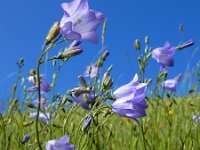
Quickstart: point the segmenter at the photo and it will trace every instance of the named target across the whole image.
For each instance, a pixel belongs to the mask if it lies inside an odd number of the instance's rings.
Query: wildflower
[[[169,109],[168,112],[168,116],[172,116],[174,112],[174,110],[173,109]]]
[[[85,94],[81,94],[78,96],[73,96],[73,100],[77,103],[82,105],[82,108],[88,110],[89,108],[89,103],[92,103],[94,100],[94,93],[83,93]]]
[[[87,77],[94,78],[97,76],[98,72],[98,67],[93,64],[89,66],[88,66],[85,72],[85,76]]]
[[[94,11],[95,10],[89,9],[88,2],[87,0],[73,0],[72,2],[68,3],[62,3],[61,6],[62,7],[64,11],[64,15],[61,20],[60,23],[61,34],[67,39],[73,40],[80,41],[88,40],[94,43],[97,43],[98,41],[98,36],[96,32],[97,28],[104,19],[104,17],[102,13]]]
[[[46,114],[40,112],[39,115],[38,119],[41,121],[46,122],[44,123],[49,124],[50,118],[50,113],[46,113]],[[30,113],[30,117],[34,119],[36,119],[37,115],[37,112],[32,112],[34,113]]]
[[[28,134],[26,134],[23,138],[21,142],[23,144],[24,144],[30,139],[30,135]]]
[[[72,150],[76,147],[72,144],[69,144],[69,136],[67,135],[65,135],[58,140],[51,140],[47,142],[46,146],[46,150]]]
[[[166,42],[164,46],[162,47],[157,48],[152,51],[152,56],[159,64],[160,62],[161,68],[161,70],[165,69],[166,65],[167,66],[171,67],[174,66],[174,61],[173,56],[175,52],[175,47],[172,47],[169,42]]]
[[[194,121],[194,122],[198,123],[196,122],[200,122],[200,116],[194,115],[192,118]]]
[[[48,103],[48,101],[46,97],[42,96],[41,99],[41,103],[40,108],[43,110],[47,107]],[[37,108],[39,100],[37,99],[33,101],[33,103]]]
[[[51,87],[48,83],[44,78],[44,75],[40,75],[40,88],[42,93],[46,93],[50,91],[51,89]],[[32,85],[33,83],[33,86],[27,89],[29,90],[26,91],[31,92],[39,90],[38,89],[38,80],[36,75],[32,76],[30,76],[29,75],[28,80]]]
[[[87,129],[90,125],[92,121],[92,117],[90,116],[88,117],[84,120],[82,125],[83,129]]]
[[[112,105],[112,111],[124,117],[131,118],[138,122],[140,122],[136,119],[138,118],[146,116],[146,111],[144,110],[148,107],[146,102],[145,100],[145,96],[144,92],[146,88],[146,83],[139,83],[138,80],[138,75],[136,74],[131,82],[127,84],[122,86],[116,90],[114,92],[114,96],[116,99],[116,100]]]
[[[180,79],[181,75],[179,75],[173,79],[169,79],[163,82],[162,85],[164,88],[173,92],[177,91],[176,90],[176,87],[178,82]]]

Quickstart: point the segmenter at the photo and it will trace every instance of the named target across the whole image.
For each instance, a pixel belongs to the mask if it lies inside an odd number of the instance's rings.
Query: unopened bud
[[[109,51],[105,51],[102,55],[103,60],[105,60],[109,55],[110,54]]]
[[[28,140],[29,142],[30,136],[30,135],[28,134],[24,136],[21,142],[23,144],[25,144]]]
[[[140,42],[137,38],[134,43],[134,46],[135,50],[140,50]]]
[[[83,76],[81,75],[78,76],[79,81],[83,87],[87,87],[87,84]]]
[[[152,53],[148,53],[146,57],[145,56],[145,60],[148,60],[152,55]]]
[[[83,51],[81,48],[77,47],[71,47],[67,48],[63,51],[65,52],[60,53],[57,58],[60,59],[65,59],[63,60],[70,58],[70,57],[78,55],[82,53]]]
[[[75,88],[71,90],[70,89],[70,93],[75,93],[76,96],[80,96],[79,95],[84,93],[88,93],[92,92],[88,89],[83,87],[77,87]]]
[[[141,57],[137,57],[137,60],[140,65],[142,64],[142,58]]]
[[[181,50],[188,47],[193,45],[194,44],[194,40],[191,39],[183,43],[176,47],[176,50]]]
[[[49,44],[59,33],[60,31],[59,22],[55,22],[49,31],[46,38],[45,43],[45,44]]]
[[[113,83],[113,79],[109,76],[108,76],[104,79],[103,83],[103,87],[106,89],[110,89],[110,87],[111,87]]]
[[[145,38],[145,43],[148,44],[149,42],[149,37],[147,35]]]
[[[20,62],[19,60],[20,65],[24,65],[24,59],[22,58],[20,58]]]
[[[29,73],[31,75],[29,76],[34,76],[36,73],[37,72],[33,69],[31,69]]]

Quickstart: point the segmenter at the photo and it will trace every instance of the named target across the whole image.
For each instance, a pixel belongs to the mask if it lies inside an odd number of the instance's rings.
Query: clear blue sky
[[[200,57],[199,52],[197,52],[196,56],[191,60],[191,56],[195,49],[199,47],[200,41],[200,22],[199,18],[200,14],[199,8],[200,4],[199,0],[190,1],[190,0],[132,0],[89,0],[89,6],[93,9],[103,12],[108,19],[108,23],[105,40],[105,47],[109,50],[111,55],[106,63],[105,68],[112,64],[114,65],[112,75],[115,80],[114,88],[130,81],[135,73],[139,73],[136,61],[136,56],[139,54],[133,50],[133,42],[136,38],[140,39],[142,44],[145,36],[148,35],[150,38],[150,46],[155,48],[163,45],[165,41],[169,41],[174,46],[178,45],[181,41],[185,41],[191,38],[195,40],[195,45],[185,50],[175,54],[175,66],[169,69],[169,77],[174,77],[179,73],[184,73],[188,62],[191,62],[190,71],[193,68]],[[25,66],[23,72],[24,76],[28,75],[28,70],[35,67],[37,58],[41,51],[41,46],[48,31],[54,21],[60,20],[63,14],[63,11],[59,5],[63,2],[70,2],[67,0],[22,0],[18,1],[14,0],[2,0],[0,7],[0,21],[1,19],[0,30],[0,99],[7,100],[11,87],[15,80],[17,71],[16,61],[22,57],[25,59]],[[101,47],[101,43],[96,45],[86,42],[82,46],[84,52],[79,56],[70,60],[68,64],[67,62],[63,67],[56,86],[56,91],[64,92],[78,83],[77,76],[83,73],[87,65],[93,63],[97,58],[97,53]],[[151,59],[147,72],[147,77],[153,77],[159,70],[159,66],[155,60]],[[53,70],[50,62],[46,66],[46,76],[48,81],[52,82],[52,76]],[[183,25],[183,33],[180,33],[178,27],[181,22]],[[60,49],[53,49],[54,53],[59,52]],[[44,68],[40,72],[45,73]],[[98,37],[101,37],[100,32]]]

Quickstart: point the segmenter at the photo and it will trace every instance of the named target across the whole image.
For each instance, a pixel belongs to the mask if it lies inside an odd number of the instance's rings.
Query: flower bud
[[[55,22],[49,31],[46,37],[45,44],[49,44],[59,33],[60,31],[59,22]]]
[[[109,88],[110,90],[110,86],[111,87],[113,83],[113,79],[109,76],[107,76],[103,81],[103,85],[104,89],[108,90]]]
[[[176,50],[181,50],[185,48],[193,45],[194,44],[194,40],[191,39],[181,44],[176,47]]]
[[[102,55],[103,60],[105,60],[109,55],[110,54],[109,51],[105,51]]]
[[[83,130],[87,129],[90,125],[92,121],[92,117],[90,116],[89,116],[83,121],[82,126],[82,130]]]
[[[134,43],[134,46],[135,50],[140,50],[140,42],[137,38]]]
[[[76,96],[80,96],[79,95],[84,93],[88,93],[92,92],[88,89],[83,87],[77,87],[75,88],[71,90],[70,89],[70,93],[75,93]]]
[[[145,38],[145,43],[148,44],[149,42],[149,37],[147,35]]]
[[[34,76],[36,73],[37,72],[33,69],[31,69],[29,73],[30,76]]]
[[[67,48],[63,51],[65,52],[60,53],[57,57],[57,59],[64,59],[65,60],[73,56],[74,56],[78,55],[83,52],[83,50],[81,48],[77,47],[71,47]]]
[[[83,87],[87,87],[87,84],[83,76],[81,75],[78,76],[79,81]]]
[[[30,139],[30,135],[28,134],[24,136],[21,142],[23,144],[24,144]]]

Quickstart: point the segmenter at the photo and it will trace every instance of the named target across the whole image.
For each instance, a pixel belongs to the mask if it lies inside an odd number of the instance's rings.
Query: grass
[[[105,109],[96,111],[97,115],[88,129],[82,129],[81,122],[80,122],[83,117],[87,115],[87,112],[79,107],[72,110],[68,109],[65,110],[62,108],[57,109],[54,115],[54,120],[49,126],[42,122],[39,123],[39,129],[40,141],[43,149],[48,140],[57,139],[61,138],[65,134],[70,135],[70,143],[75,144],[77,149],[82,150],[96,149],[97,150],[130,150],[135,149],[142,150],[140,149],[148,150],[150,149],[155,150],[160,149],[164,150],[183,149],[199,149],[200,137],[199,135],[200,131],[200,124],[193,121],[192,116],[199,114],[200,106],[199,108],[200,96],[189,96],[187,97],[176,97],[174,101],[170,100],[148,100],[147,116],[140,119],[140,124],[138,124],[134,121],[114,114],[111,117],[108,109]],[[18,108],[17,102],[8,112],[9,113],[0,116],[0,150],[30,150],[34,150],[38,148],[35,132],[35,121],[30,118],[28,108],[25,112],[21,112]],[[30,140],[25,144],[21,144],[21,140],[25,134],[30,134],[31,136]]]

